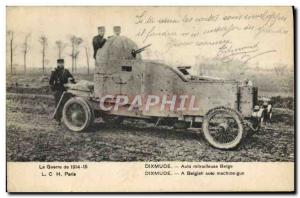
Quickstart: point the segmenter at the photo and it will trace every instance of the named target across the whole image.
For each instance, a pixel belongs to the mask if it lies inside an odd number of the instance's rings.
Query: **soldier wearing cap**
[[[113,29],[115,36],[120,36],[121,32],[121,27],[119,26],[114,26]]]
[[[106,41],[106,39],[104,37],[105,31],[105,27],[103,26],[99,26],[98,29],[98,35],[94,36],[94,37],[92,42],[94,50],[94,54],[93,56],[95,60],[96,58],[97,50],[100,48],[102,48]]]
[[[64,84],[68,83],[68,81],[75,83],[75,80],[71,73],[70,74],[69,70],[64,68],[64,59],[58,59],[57,62],[57,66],[53,72],[52,70],[51,76],[49,82],[49,84],[54,92],[55,104],[55,106],[57,106],[61,97],[63,93],[66,89],[64,86]],[[59,116],[55,118],[58,121],[60,121]]]

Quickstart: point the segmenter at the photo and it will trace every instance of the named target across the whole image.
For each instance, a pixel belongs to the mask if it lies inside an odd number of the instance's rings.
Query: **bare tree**
[[[87,45],[85,45],[85,52],[87,64],[87,73],[90,74],[90,69],[89,60],[90,56],[88,55],[90,55],[90,51]]]
[[[12,76],[13,74],[13,62],[14,52],[16,48],[16,46],[14,46],[14,31],[10,30],[7,33],[9,39],[9,43],[10,59],[10,72]]]
[[[61,41],[62,40],[58,40],[57,39],[56,44],[58,51],[58,58],[61,59],[62,57],[63,51],[67,45],[67,44]]]
[[[41,54],[42,52],[42,70],[44,74],[45,72],[45,64],[46,50],[48,46],[48,40],[45,35],[41,35],[43,36],[40,36],[39,41],[42,47]]]
[[[23,56],[24,64],[24,73],[26,73],[27,65],[27,54],[29,49],[28,40],[30,36],[30,34],[26,34],[22,47]]]
[[[70,55],[72,59],[72,72],[75,72],[76,70],[77,63],[77,59],[79,54],[79,49],[78,49],[80,44],[83,42],[82,38],[78,37],[77,37],[74,35],[72,35],[70,39],[71,43],[72,49],[71,55]]]

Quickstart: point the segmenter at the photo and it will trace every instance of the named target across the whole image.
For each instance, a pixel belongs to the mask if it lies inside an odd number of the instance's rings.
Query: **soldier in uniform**
[[[64,86],[64,84],[68,83],[69,79],[71,81],[69,82],[75,83],[75,80],[71,73],[70,74],[69,70],[64,68],[64,59],[58,59],[57,62],[57,69],[56,67],[54,71],[52,71],[51,76],[49,82],[49,84],[54,92],[55,104],[55,106],[56,108],[62,95],[65,90],[66,92],[66,88]],[[60,117],[59,115],[54,118],[58,121],[60,121]]]
[[[102,48],[106,41],[106,39],[104,37],[105,31],[105,27],[103,26],[99,26],[98,29],[98,35],[94,36],[94,37],[92,42],[94,50],[94,54],[93,56],[95,60],[96,58],[97,50],[100,48]]]
[[[114,26],[113,29],[115,36],[120,36],[121,32],[121,27],[119,26]]]

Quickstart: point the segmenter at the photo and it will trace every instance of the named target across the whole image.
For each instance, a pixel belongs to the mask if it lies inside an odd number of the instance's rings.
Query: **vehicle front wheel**
[[[80,132],[86,130],[94,121],[94,114],[93,110],[85,99],[79,97],[75,97],[70,99],[65,103],[62,114],[62,120],[65,126],[70,130],[76,132]]]
[[[224,107],[219,107],[211,110],[205,115],[202,125],[202,127],[205,139],[214,147],[220,149],[230,149],[234,148],[240,144],[240,143],[246,135],[243,126],[243,121],[242,117],[236,110]]]

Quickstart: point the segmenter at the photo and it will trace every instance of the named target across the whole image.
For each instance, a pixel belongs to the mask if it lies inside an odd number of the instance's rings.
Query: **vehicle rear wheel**
[[[85,130],[86,129],[93,123],[94,119],[94,114],[93,110],[85,99],[79,97],[75,97],[70,99],[65,103],[63,110],[63,113],[62,120],[65,126],[70,130],[76,132],[80,132]]]
[[[214,147],[221,149],[230,149],[234,148],[239,145],[245,136],[246,135],[243,126],[243,120],[241,115],[235,110],[229,108],[223,107],[218,107],[220,108],[215,108],[209,111],[205,116],[202,125],[202,127],[205,139]]]

